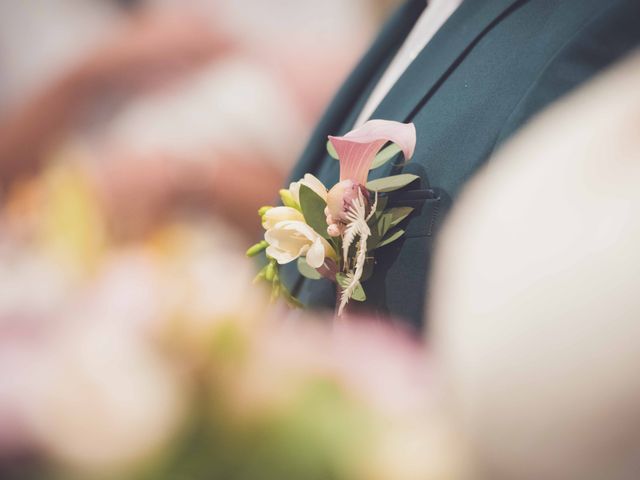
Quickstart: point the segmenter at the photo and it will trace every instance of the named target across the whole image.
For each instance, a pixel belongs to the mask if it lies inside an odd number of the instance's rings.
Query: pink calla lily
[[[377,154],[388,141],[395,143],[402,150],[406,160],[410,159],[413,155],[416,143],[416,131],[413,123],[406,124],[394,121],[378,120],[370,120],[360,127],[341,137],[328,136],[330,141],[336,150],[340,164],[340,182],[329,191],[327,197],[327,208],[324,212],[327,216],[328,234],[333,237],[341,235],[344,230],[343,226],[346,222],[346,213],[354,201],[365,187],[369,172]]]
[[[387,142],[392,142],[398,145],[403,152],[405,159],[409,160],[413,155],[416,143],[416,131],[413,123],[406,124],[394,121],[380,120],[370,120],[360,127],[341,137],[328,136],[336,151],[340,162],[340,181],[350,180],[357,185],[366,185],[368,173],[377,154]]]

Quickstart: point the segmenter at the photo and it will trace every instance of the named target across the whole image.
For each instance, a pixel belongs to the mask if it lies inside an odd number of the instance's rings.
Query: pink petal
[[[416,132],[414,123],[403,123],[394,121],[382,120],[370,120],[364,124],[359,128],[347,133],[345,137],[352,141],[356,141],[362,143],[370,143],[377,140],[385,140],[397,144],[402,150],[407,161],[413,156],[416,143]]]
[[[368,173],[375,157],[378,152],[386,142],[382,140],[370,143],[364,143],[353,141],[344,137],[329,137],[337,152],[340,163],[340,181],[350,180],[359,185],[366,184]]]
[[[352,131],[341,137],[328,136],[336,151],[340,162],[340,181],[351,180],[357,184],[365,184],[367,179],[369,170],[377,154],[386,142],[391,141],[399,146],[407,160],[413,156],[416,142],[416,131],[413,123],[406,124],[394,121],[378,120],[370,120],[359,128]]]

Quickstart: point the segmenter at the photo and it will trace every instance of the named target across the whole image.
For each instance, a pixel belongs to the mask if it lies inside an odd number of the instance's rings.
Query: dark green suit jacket
[[[406,222],[406,238],[378,251],[373,278],[364,283],[368,299],[363,307],[377,314],[403,319],[421,329],[424,325],[425,303],[428,299],[428,275],[438,230],[447,211],[465,183],[487,160],[495,149],[537,112],[631,51],[640,41],[640,0],[465,0],[402,76],[375,112],[373,118],[415,123],[417,134],[416,152],[412,161],[404,167],[390,165],[372,172],[371,178],[403,172],[418,173],[422,178],[422,184],[395,195],[394,201],[402,205],[415,206],[416,210]],[[371,48],[342,87],[317,127],[291,176],[296,181],[307,172],[314,173],[329,187],[338,181],[339,164],[325,154],[326,136],[344,134],[351,129],[369,94],[426,5],[426,0],[411,0],[405,4],[385,26]],[[291,265],[282,272],[285,280],[302,302],[311,307],[332,306],[336,298],[331,282],[304,280]]]

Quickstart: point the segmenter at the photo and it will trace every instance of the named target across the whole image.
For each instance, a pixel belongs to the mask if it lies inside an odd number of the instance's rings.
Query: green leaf
[[[299,257],[297,262],[297,266],[300,273],[302,275],[306,278],[313,280],[318,280],[322,278],[322,277],[318,271],[312,267],[308,265],[305,258]]]
[[[384,212],[385,209],[388,202],[388,196],[378,196],[378,201],[375,214],[371,218],[368,223],[373,229],[380,217]]]
[[[388,196],[378,196],[378,200],[376,212],[383,213],[387,205],[389,199]]]
[[[375,233],[379,238],[383,238],[391,227],[393,218],[392,214],[384,212],[379,218],[376,228]]]
[[[351,298],[355,301],[362,302],[366,301],[367,298],[364,289],[360,283],[358,281],[358,283],[355,289]]]
[[[401,238],[404,235],[405,231],[401,229],[396,231],[384,239],[378,244],[376,248],[380,248],[390,244]]]
[[[374,250],[392,226],[391,224],[393,217],[390,213],[382,212],[375,216],[375,223],[371,229],[371,235],[367,242],[367,250]]]
[[[366,188],[371,191],[381,193],[394,191],[402,188],[419,178],[417,175],[411,174],[400,174],[398,175],[377,179],[367,183]]]
[[[338,156],[337,152],[331,141],[327,141],[326,148],[329,155],[336,160],[338,160]]]
[[[301,210],[307,224],[323,237],[328,239],[326,217],[324,211],[326,207],[326,202],[316,193],[311,189],[305,185],[301,185],[299,195]]]
[[[362,283],[363,282],[371,278],[374,272],[374,268],[375,260],[373,257],[368,257],[365,262],[361,279]]]
[[[391,214],[391,226],[395,226],[399,224],[403,220],[406,218],[413,212],[414,208],[410,207],[397,207],[389,210],[384,214]]]
[[[362,302],[366,301],[366,295],[364,289],[359,281],[351,297],[351,299],[355,301]],[[336,275],[336,280],[342,288],[346,288],[348,285],[348,281],[346,275],[340,273]]]
[[[391,144],[380,151],[376,156],[372,165],[370,169],[372,170],[380,167],[385,164],[401,152],[401,148],[395,144]]]
[[[265,277],[264,277],[266,281],[271,282],[273,281],[277,274],[277,268],[278,270],[277,264],[273,261],[271,261],[265,268]]]
[[[380,242],[381,238],[374,234],[368,238],[367,243],[367,251],[371,251],[375,250]]]

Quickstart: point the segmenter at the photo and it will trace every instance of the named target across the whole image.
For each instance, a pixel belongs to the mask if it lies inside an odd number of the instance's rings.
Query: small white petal
[[[299,195],[300,188],[302,181],[297,181],[299,182],[294,182],[290,183],[289,190],[289,191],[299,206],[300,202]]]
[[[311,247],[308,251],[306,257],[307,262],[311,267],[316,268],[320,268],[324,264],[325,256],[325,247],[320,237],[318,237],[313,243]]]
[[[278,264],[285,264],[289,263],[297,258],[291,254],[291,253],[273,246],[269,246],[266,250],[267,255],[268,255],[277,261]]]
[[[301,183],[307,186],[317,194],[324,200],[326,201],[328,191],[324,184],[316,177],[314,175],[307,173],[304,177]]]
[[[301,212],[293,208],[284,206],[272,208],[265,213],[262,219],[262,225],[267,230],[274,228],[279,223],[285,221],[299,221],[303,222],[304,218]]]

